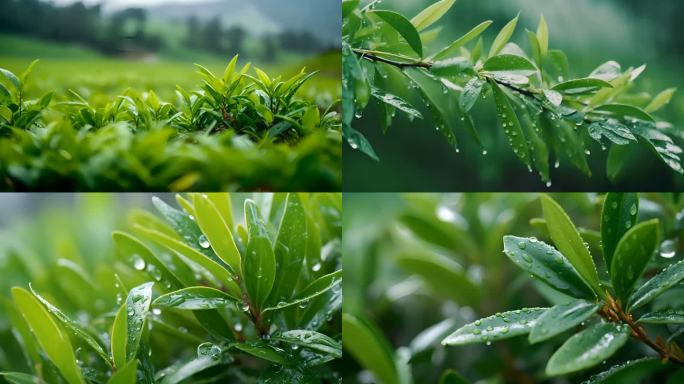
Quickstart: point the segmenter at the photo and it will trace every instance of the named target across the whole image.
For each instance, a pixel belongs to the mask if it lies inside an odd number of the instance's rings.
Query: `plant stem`
[[[684,357],[674,352],[659,338],[654,341],[650,338],[643,327],[635,323],[631,314],[624,312],[620,304],[613,297],[608,294],[606,298],[607,304],[598,312],[602,317],[608,321],[616,323],[620,323],[628,325],[631,330],[631,336],[645,344],[658,353],[663,361],[671,361],[684,367]]]

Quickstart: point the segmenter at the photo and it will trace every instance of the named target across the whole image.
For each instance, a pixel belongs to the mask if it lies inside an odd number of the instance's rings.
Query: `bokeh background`
[[[443,29],[438,40],[430,44],[428,52],[441,48],[484,20],[491,19],[495,23],[484,33],[485,46],[491,43],[500,29],[519,12],[521,18],[512,40],[528,50],[525,29],[536,30],[540,14],[544,14],[549,26],[550,47],[564,50],[568,56],[572,76],[585,76],[599,65],[609,60],[617,60],[624,69],[647,63],[647,69],[636,82],[636,91],[654,94],[668,87],[683,89],[682,65],[684,56],[683,26],[684,10],[681,0],[662,0],[654,3],[637,0],[459,0],[440,22]],[[400,113],[386,135],[382,134],[374,108],[368,107],[362,120],[355,123],[373,145],[382,161],[376,162],[346,145],[344,151],[345,191],[514,191],[549,190],[536,174],[529,173],[508,145],[496,119],[495,108],[491,100],[477,105],[473,111],[476,126],[488,151],[487,157],[469,135],[457,133],[461,152],[456,154],[436,129],[426,110],[426,120],[411,122]],[[684,187],[684,177],[674,174],[645,147],[635,146],[624,178],[613,184],[609,182],[605,174],[606,151],[602,151],[598,143],[592,142],[589,160],[594,176],[589,179],[561,159],[561,168],[552,170],[552,190],[583,191],[610,190],[664,190]],[[385,0],[378,7],[397,11],[411,17],[434,1],[430,0]],[[678,93],[669,105],[657,113],[658,117],[680,127],[684,124],[684,97]]]
[[[544,369],[550,356],[573,332],[569,331],[544,343],[529,345],[525,335],[492,343],[445,347],[440,345],[442,339],[463,325],[493,314],[526,307],[549,307],[566,299],[512,263],[503,253],[503,235],[535,237],[550,243],[545,227],[533,224],[530,219],[543,217],[538,193],[407,193],[345,193],[343,226],[344,282],[344,312],[364,317],[371,322],[386,341],[399,369],[412,375],[414,383],[437,383],[441,374],[450,369],[462,375],[468,382],[477,384],[532,383],[567,384],[578,383],[621,362],[653,354],[645,345],[630,341],[617,354],[591,369],[557,378],[547,378]],[[684,200],[676,194],[640,194],[639,221],[657,218],[662,222],[663,240],[670,239],[676,244],[676,253],[657,252],[648,268],[647,276],[684,258]],[[563,193],[551,195],[567,212],[588,244],[601,276],[607,276],[601,258],[599,229],[603,195],[592,193]],[[684,382],[684,370],[672,364],[663,366],[657,362],[628,369],[607,382],[613,384],[653,383],[674,384]],[[369,384],[379,381],[346,351],[342,370],[344,383]],[[684,307],[684,284],[679,284],[670,291],[656,299],[651,310]],[[649,327],[648,334],[666,337],[682,327],[674,324],[671,328]],[[466,287],[465,279],[476,288],[467,291],[455,287]]]
[[[294,75],[305,65],[309,71],[322,71],[305,89],[311,96],[326,97],[328,105],[340,93],[340,42],[341,12],[338,0],[294,0],[290,1],[268,0],[0,0],[0,66],[20,74],[32,60],[41,59],[32,77],[31,85],[34,90],[62,90],[73,89],[86,96],[99,92],[111,95],[120,93],[129,87],[144,90],[152,89],[164,98],[172,97],[176,84],[192,90],[202,85],[192,63],[198,63],[220,74],[234,54],[240,53],[242,63],[250,61],[272,74]]]

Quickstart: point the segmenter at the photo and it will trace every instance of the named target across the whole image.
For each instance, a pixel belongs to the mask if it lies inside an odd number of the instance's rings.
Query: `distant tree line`
[[[86,45],[104,53],[114,54],[124,52],[158,50],[163,46],[163,40],[158,36],[145,33],[147,17],[145,10],[138,8],[126,9],[114,14],[108,18],[103,18],[100,5],[88,6],[79,1],[67,6],[56,6],[48,2],[37,0],[0,0],[0,32],[27,35],[47,39]]]

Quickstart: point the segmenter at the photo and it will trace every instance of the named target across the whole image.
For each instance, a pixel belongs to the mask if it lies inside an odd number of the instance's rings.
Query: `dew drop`
[[[320,263],[317,263],[312,266],[312,270],[313,272],[317,272],[321,270],[321,266],[322,267]]]
[[[145,269],[146,265],[145,261],[138,255],[137,254],[132,257],[133,267],[137,270],[141,271]]]
[[[676,245],[675,241],[671,240],[666,240],[661,244],[660,249],[660,256],[664,258],[672,258],[675,256],[676,250]]]
[[[210,247],[210,244],[208,240],[204,234],[203,234],[199,237],[198,241],[201,248],[206,249]]]

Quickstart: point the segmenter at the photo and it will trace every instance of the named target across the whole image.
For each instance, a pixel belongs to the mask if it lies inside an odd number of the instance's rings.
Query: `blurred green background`
[[[541,344],[529,345],[525,336],[484,344],[445,347],[440,345],[442,339],[465,324],[496,313],[527,307],[548,307],[566,299],[512,263],[502,252],[504,235],[533,236],[548,242],[545,229],[531,224],[530,219],[542,217],[539,194],[521,193],[471,193],[461,194],[415,193],[403,194],[381,193],[347,193],[344,199],[343,249],[344,259],[344,312],[364,317],[373,323],[388,343],[399,370],[410,373],[413,383],[436,383],[444,370],[453,369],[472,383],[486,384],[519,383],[578,383],[621,362],[653,354],[643,343],[631,342],[603,364],[571,376],[550,379],[544,375],[544,368],[550,356],[568,338],[572,330]],[[646,275],[681,260],[684,254],[684,201],[679,194],[640,194],[639,221],[659,218],[665,238],[676,243],[676,254],[657,254],[649,265]],[[601,276],[607,276],[601,261],[598,232],[604,195],[580,193],[552,194],[567,212],[588,244]],[[653,383],[674,384],[682,382],[684,371],[671,364],[662,366],[658,362],[627,370],[608,382],[614,384]],[[343,379],[345,383],[378,383],[377,379],[345,351]],[[684,284],[679,284],[654,302],[650,310],[684,307]],[[666,337],[681,327],[648,327],[648,334]],[[474,289],[467,291],[462,287],[471,285]]]
[[[493,102],[489,100],[473,108],[473,117],[489,155],[483,156],[480,148],[470,136],[462,132],[457,133],[461,152],[456,154],[434,127],[431,118],[410,122],[400,113],[386,135],[382,135],[375,108],[371,105],[364,114],[364,118],[354,122],[373,145],[382,161],[376,162],[359,152],[344,146],[344,188],[348,191],[517,191],[542,190],[576,191],[617,190],[664,190],[684,187],[684,177],[673,173],[644,147],[635,146],[624,178],[613,184],[609,182],[605,174],[607,151],[602,151],[599,143],[591,142],[589,161],[594,175],[589,179],[561,159],[561,168],[551,170],[553,185],[548,189],[536,174],[529,173],[508,145],[497,121]],[[491,19],[495,23],[484,33],[485,45],[490,44],[500,29],[520,11],[521,18],[512,40],[529,50],[525,29],[535,30],[542,12],[549,24],[550,47],[564,50],[568,56],[572,75],[577,77],[584,76],[599,65],[609,60],[617,60],[624,69],[647,63],[647,70],[636,82],[636,91],[654,94],[668,87],[683,88],[682,66],[684,55],[684,44],[682,40],[684,9],[680,0],[662,0],[654,3],[636,0],[459,0],[439,23],[443,28],[439,39],[429,45],[428,52],[435,52],[484,20]],[[377,8],[391,9],[411,17],[434,1],[430,0],[385,0]],[[657,113],[657,117],[680,127],[684,122],[684,98],[678,93],[667,107]]]
[[[199,63],[217,73],[222,73],[230,58],[239,53],[243,64],[249,60],[273,75],[293,76],[306,66],[309,71],[321,71],[301,91],[303,95],[321,99],[321,104],[329,104],[340,95],[340,6],[338,0],[299,0],[284,2],[277,0],[258,0],[246,2],[239,0],[83,0],[0,0],[0,67],[20,74],[33,59],[41,59],[29,84],[29,95],[51,90],[61,92],[72,89],[87,97],[117,95],[131,87],[142,91],[152,89],[164,99],[173,98],[176,84],[190,90],[198,89],[201,82],[192,63]]]

